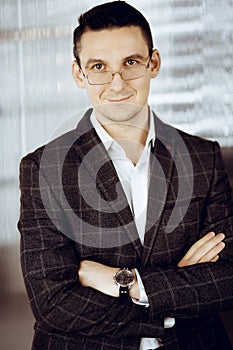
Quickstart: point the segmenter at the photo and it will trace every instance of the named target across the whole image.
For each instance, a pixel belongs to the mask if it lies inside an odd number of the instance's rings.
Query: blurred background
[[[62,130],[76,125],[77,121],[76,115],[85,110],[89,103],[83,91],[76,88],[71,75],[72,49],[72,33],[76,25],[78,16],[89,8],[105,1],[77,0],[0,0],[0,135],[1,139],[0,174],[0,308],[0,350],[26,350],[30,348],[33,331],[33,317],[30,311],[21,275],[19,255],[19,234],[16,227],[19,214],[19,197],[18,168],[21,157],[37,148],[51,139],[60,125]],[[164,120],[190,133],[217,140],[223,148],[224,157],[231,181],[233,177],[233,41],[233,0],[127,0],[130,4],[135,5],[146,17],[151,24],[156,48],[160,49],[162,60],[162,69],[159,77],[153,80],[150,100],[150,104]],[[232,340],[233,339],[232,312],[225,312],[222,316]],[[67,119],[72,122],[61,125]]]

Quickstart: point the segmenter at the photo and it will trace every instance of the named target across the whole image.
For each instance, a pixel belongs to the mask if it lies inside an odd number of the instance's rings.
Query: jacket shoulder
[[[172,142],[176,144],[180,142],[184,142],[184,143],[187,148],[189,152],[198,154],[205,153],[212,153],[216,149],[220,148],[218,142],[206,139],[202,137],[195,135],[190,134],[164,122],[155,115],[155,121],[156,135],[160,140],[163,144]]]
[[[72,129],[74,130],[69,131],[41,146],[40,147],[24,156],[21,160],[21,165],[27,165],[25,164],[36,163],[39,167],[42,157],[47,157],[49,162],[50,159],[52,163],[56,157],[59,157],[70,149],[77,139],[76,130],[77,129]]]

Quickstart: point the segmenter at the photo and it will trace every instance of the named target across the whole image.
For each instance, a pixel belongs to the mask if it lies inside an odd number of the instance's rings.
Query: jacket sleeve
[[[20,171],[21,205],[18,227],[21,234],[21,263],[24,280],[33,313],[39,327],[43,328],[52,332],[59,332],[70,334],[75,332],[79,335],[90,336],[123,337],[129,336],[146,337],[159,337],[163,335],[163,318],[150,316],[149,309],[136,305],[129,300],[128,303],[121,304],[118,298],[108,296],[90,288],[84,287],[78,282],[77,271],[80,258],[77,253],[74,241],[62,233],[69,229],[68,225],[63,219],[62,211],[56,198],[50,198],[52,203],[56,203],[52,220],[46,211],[41,196],[41,192],[39,180],[39,166],[37,161],[28,155],[21,162]],[[49,195],[53,197],[52,188]],[[58,231],[57,227],[64,228]]]
[[[152,314],[175,317],[190,318],[198,317],[225,310],[229,310],[233,308],[233,208],[231,190],[222,159],[221,153],[217,143],[213,143],[214,147],[213,167],[211,179],[207,194],[203,216],[200,218],[201,222],[199,236],[200,237],[212,230],[217,233],[224,232],[226,237],[224,241],[226,244],[225,249],[221,252],[219,260],[215,263],[203,263],[181,268],[174,266],[164,267],[142,267],[138,269],[142,278],[151,309]]]

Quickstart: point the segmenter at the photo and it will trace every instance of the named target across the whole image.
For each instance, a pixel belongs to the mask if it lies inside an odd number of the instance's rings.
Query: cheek
[[[99,102],[104,91],[105,90],[101,87],[95,86],[89,86],[87,87],[86,88],[87,93],[89,97],[89,98],[93,104],[96,103],[98,103],[98,100]]]
[[[145,80],[147,81],[144,81],[137,85],[136,89],[137,91],[137,95],[139,100],[143,100],[148,97],[150,85],[150,80]]]

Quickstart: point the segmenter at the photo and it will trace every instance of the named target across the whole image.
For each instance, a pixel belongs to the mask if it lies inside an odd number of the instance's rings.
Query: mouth
[[[109,98],[108,101],[108,102],[113,103],[118,103],[126,101],[130,99],[132,95],[129,95],[131,96],[116,98],[117,99],[113,98]]]

